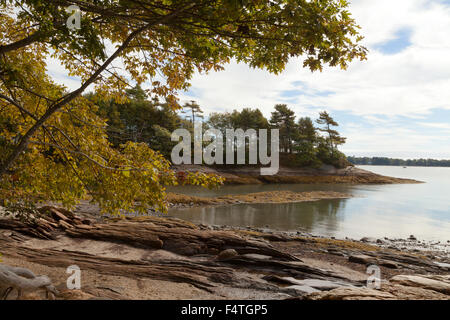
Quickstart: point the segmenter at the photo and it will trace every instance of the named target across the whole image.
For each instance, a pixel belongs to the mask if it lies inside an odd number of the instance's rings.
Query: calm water
[[[249,193],[276,190],[307,191],[318,190],[328,190],[349,193],[355,197],[348,199],[325,200],[292,204],[244,204],[229,206],[199,208],[171,209],[169,215],[194,222],[213,225],[222,225],[264,227],[268,226],[273,229],[288,231],[300,230],[319,235],[357,238],[365,236],[378,237],[407,237],[412,234],[420,239],[445,241],[450,240],[450,168],[431,168],[363,166],[361,168],[385,175],[419,180],[427,182],[423,184],[391,185],[273,185],[225,186],[219,190],[213,191],[197,188],[179,188],[177,192],[198,196],[213,197],[219,195]]]

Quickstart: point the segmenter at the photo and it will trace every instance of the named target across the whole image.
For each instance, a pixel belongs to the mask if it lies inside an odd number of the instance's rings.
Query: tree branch
[[[29,45],[39,40],[39,39],[43,34],[42,32],[38,31],[36,31],[36,32],[32,34],[25,38],[10,44],[0,46],[0,54],[4,54],[8,52],[16,50]]]
[[[89,85],[95,82],[102,72],[125,50],[134,38],[144,31],[153,26],[159,24],[164,23],[182,12],[195,6],[195,2],[187,6],[174,11],[171,13],[164,16],[159,20],[149,24],[145,25],[131,33],[122,44],[87,81],[76,90],[64,96],[48,109],[44,114],[26,133],[22,138],[20,142],[6,160],[6,161],[1,164],[0,171],[0,182],[8,170],[17,159],[21,153],[25,151],[31,138],[44,123],[56,112],[65,105],[69,103],[84,92]]]

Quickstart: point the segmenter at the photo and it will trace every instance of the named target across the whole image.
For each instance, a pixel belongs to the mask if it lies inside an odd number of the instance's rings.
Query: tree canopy
[[[107,122],[96,112],[101,101],[113,101],[124,104],[128,101],[127,89],[145,83],[150,85],[148,95],[162,97],[170,108],[178,108],[177,93],[188,88],[193,74],[223,69],[224,65],[233,60],[276,73],[281,72],[291,57],[303,58],[303,66],[315,71],[327,65],[345,68],[352,59],[365,59],[366,49],[359,44],[361,38],[356,24],[347,10],[348,2],[341,0],[247,0],[204,1],[170,0],[153,1],[147,0],[0,0],[0,184],[2,205],[18,201],[31,203],[39,199],[63,201],[64,205],[73,205],[79,198],[89,196],[106,211],[116,212],[120,209],[143,212],[152,207],[165,209],[164,194],[165,186],[176,183],[175,175],[170,169],[170,163],[143,143],[130,141],[114,149],[107,136]],[[67,70],[67,75],[80,78],[80,86],[73,91],[55,83],[49,73],[47,63],[51,57]],[[69,29],[66,23],[72,13],[66,9],[74,4],[81,9],[80,29]],[[191,183],[209,186],[219,182],[217,178],[198,175],[187,180]],[[95,91],[95,100],[83,95],[88,88]]]
[[[292,141],[295,134],[296,127],[295,120],[295,113],[284,104],[279,104],[275,106],[275,110],[272,114],[270,121],[271,126],[280,130],[280,146],[284,152],[293,153],[292,145]]]
[[[286,166],[301,167],[319,167],[323,164],[333,165],[337,167],[344,167],[349,164],[344,154],[338,150],[338,146],[346,142],[346,138],[340,136],[339,131],[333,130],[332,135],[333,143],[330,143],[329,132],[323,129],[315,127],[312,119],[308,117],[301,117],[296,123],[296,116],[294,111],[284,104],[276,104],[272,113],[270,122],[266,119],[259,109],[255,109],[245,108],[240,111],[235,110],[231,113],[227,112],[221,113],[212,113],[206,123],[208,127],[220,130],[223,136],[225,136],[226,129],[232,129],[239,128],[244,130],[253,129],[266,129],[270,128],[279,130],[280,144],[280,152],[283,153],[281,159],[281,164]],[[326,112],[321,112],[316,122],[321,124],[324,120],[325,113],[329,123],[338,126],[338,123]],[[226,141],[224,141],[224,150]]]

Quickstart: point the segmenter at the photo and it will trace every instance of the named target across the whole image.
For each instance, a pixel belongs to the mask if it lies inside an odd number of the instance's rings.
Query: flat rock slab
[[[375,261],[377,260],[370,256],[359,254],[361,255],[353,255],[349,256],[348,261],[351,262],[361,264],[371,264],[377,262]]]
[[[446,294],[450,294],[450,276],[426,276],[404,275],[398,275],[390,279],[390,282],[413,287],[417,287],[435,291]]]
[[[318,292],[320,292],[320,291],[316,289],[309,286],[303,285],[293,285],[295,286],[290,286],[285,289],[288,291],[294,291],[298,293],[299,295],[310,294]]]
[[[330,291],[326,291],[315,293],[310,294],[306,299],[313,300],[388,300],[395,299],[395,296],[393,294],[377,290],[366,288],[359,288],[341,287]]]
[[[450,265],[449,263],[435,262],[433,263],[435,264],[441,268],[445,270],[446,270],[450,271]]]
[[[343,283],[344,282],[337,282],[325,280],[313,279],[298,280],[294,278],[290,277],[286,277],[285,280],[297,285],[308,286],[321,291],[330,290],[342,287],[353,287],[352,285]]]

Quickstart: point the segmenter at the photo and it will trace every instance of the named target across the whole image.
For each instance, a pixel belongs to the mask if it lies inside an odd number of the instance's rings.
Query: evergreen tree
[[[192,99],[189,103],[185,103],[185,104],[183,107],[183,109],[187,109],[188,110],[183,110],[182,113],[190,113],[190,115],[186,117],[189,118],[190,118],[192,124],[195,124],[196,117],[198,118],[202,118],[203,120],[203,112],[198,104],[193,100]]]
[[[99,106],[98,114],[106,119],[108,124],[107,130],[108,138],[112,144],[116,147],[129,141],[136,142],[145,142],[155,150],[159,151],[167,158],[170,154],[170,148],[174,145],[170,140],[170,133],[181,125],[182,119],[165,103],[161,103],[157,98],[149,100],[147,94],[139,85],[135,87],[127,90],[128,102],[119,104],[112,100],[98,102]],[[90,95],[91,100],[95,98],[95,95]]]
[[[297,135],[295,138],[295,148],[297,159],[297,164],[301,166],[320,166],[321,163],[316,154],[316,144],[318,139],[317,132],[312,120],[309,117],[299,118],[298,125]]]
[[[245,131],[249,129],[253,129],[257,130],[262,129],[269,129],[269,124],[267,120],[259,109],[244,108],[241,112],[234,110],[231,116],[232,125],[236,128],[240,128]]]
[[[297,127],[295,123],[295,113],[284,104],[277,104],[271,118],[270,123],[272,127],[280,130],[280,146],[284,152],[292,153],[293,150],[292,145],[293,138],[296,134]]]
[[[315,121],[324,127],[318,128],[318,130],[327,134],[326,140],[332,157],[334,156],[335,150],[337,150],[338,145],[342,145],[346,142],[346,138],[341,136],[338,131],[331,128],[339,126],[337,122],[325,111],[320,113],[320,117]]]
[[[317,140],[317,132],[312,120],[308,117],[303,117],[298,120],[298,139],[301,141],[309,143],[313,145]]]

